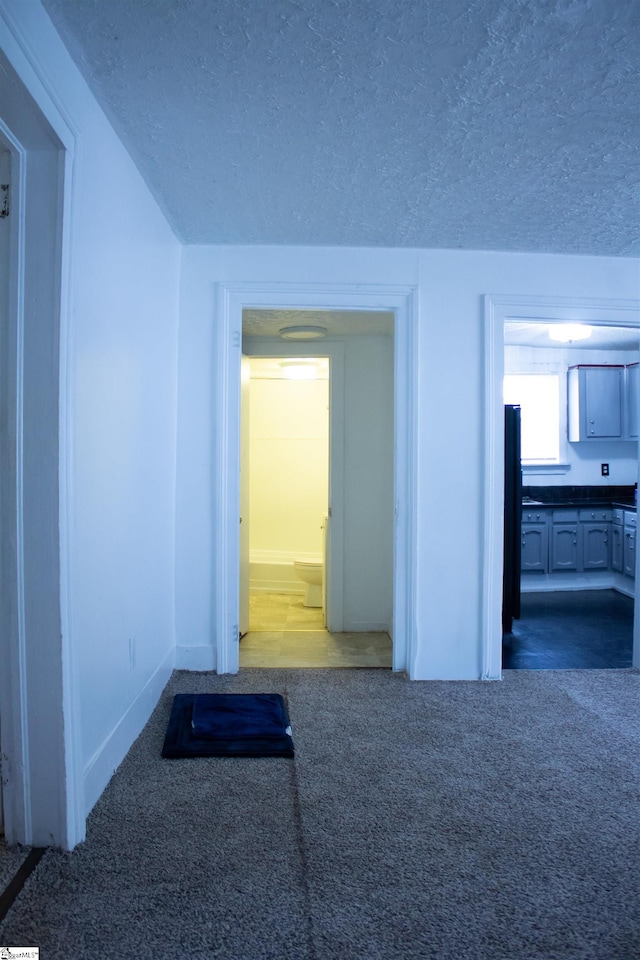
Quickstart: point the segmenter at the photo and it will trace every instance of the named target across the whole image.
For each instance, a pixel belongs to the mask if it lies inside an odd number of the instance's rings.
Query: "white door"
[[[240,545],[239,549],[240,557],[239,622],[239,633],[242,637],[249,629],[249,590],[250,568],[249,513],[249,482],[250,478],[249,465],[249,446],[250,430],[249,424],[250,402],[250,359],[243,354],[241,361],[241,425],[240,448],[240,531],[239,535]]]

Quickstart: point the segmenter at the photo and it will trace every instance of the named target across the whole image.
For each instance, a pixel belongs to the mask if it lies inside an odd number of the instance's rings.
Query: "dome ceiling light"
[[[566,324],[555,324],[550,327],[549,332],[549,339],[563,343],[570,343],[577,341],[585,340],[591,337],[592,333],[592,327],[586,324],[576,323],[570,323]]]
[[[283,339],[289,340],[308,341],[323,339],[327,334],[327,328],[315,325],[295,325],[281,328],[278,335]]]

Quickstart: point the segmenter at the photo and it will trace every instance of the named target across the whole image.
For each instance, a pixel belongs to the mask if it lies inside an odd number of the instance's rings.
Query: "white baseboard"
[[[300,581],[295,583],[285,580],[256,580],[252,579],[250,582],[250,593],[273,593],[291,595],[304,595],[305,591],[305,585]]]
[[[180,646],[176,647],[175,669],[198,671],[198,672],[215,670],[215,649],[212,644],[204,645]]]
[[[523,574],[521,578],[521,594],[545,592],[565,592],[591,590],[608,590],[613,589],[630,597],[634,597],[634,579],[612,572],[599,572],[595,571],[591,573],[578,573],[564,572],[547,574],[535,573]]]
[[[344,632],[348,633],[371,632],[382,632],[390,634],[390,628],[388,624],[379,622],[354,621],[350,622],[345,620],[343,628]]]
[[[175,659],[175,648],[171,649],[127,710],[85,766],[84,775],[85,811],[87,816],[101,795],[120,764],[148,721],[161,695],[173,672]]]

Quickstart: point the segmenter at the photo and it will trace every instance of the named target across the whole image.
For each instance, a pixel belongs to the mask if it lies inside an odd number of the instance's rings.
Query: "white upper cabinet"
[[[623,396],[625,377],[625,366],[579,365],[568,368],[569,439],[571,442],[591,440],[603,440],[624,439],[623,426]]]

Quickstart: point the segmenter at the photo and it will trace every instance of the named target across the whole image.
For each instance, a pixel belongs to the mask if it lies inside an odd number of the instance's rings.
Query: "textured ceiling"
[[[575,341],[570,344],[571,349],[637,351],[640,347],[640,331],[636,328],[629,328],[600,325],[592,325],[591,330],[591,335],[588,339],[581,341]],[[548,332],[558,325],[538,322],[514,321],[505,323],[505,345],[528,346],[551,348],[566,349],[568,345],[550,340]]]
[[[190,243],[379,245],[625,255],[640,254],[638,201],[640,4],[633,0],[42,0],[56,27],[139,167],[179,237]]]
[[[312,325],[325,327],[328,337],[360,336],[365,335],[393,335],[393,327],[394,314],[382,311],[343,311],[247,309],[243,311],[242,321],[243,336],[278,338],[281,328],[297,325]],[[322,340],[317,341],[321,348]]]

